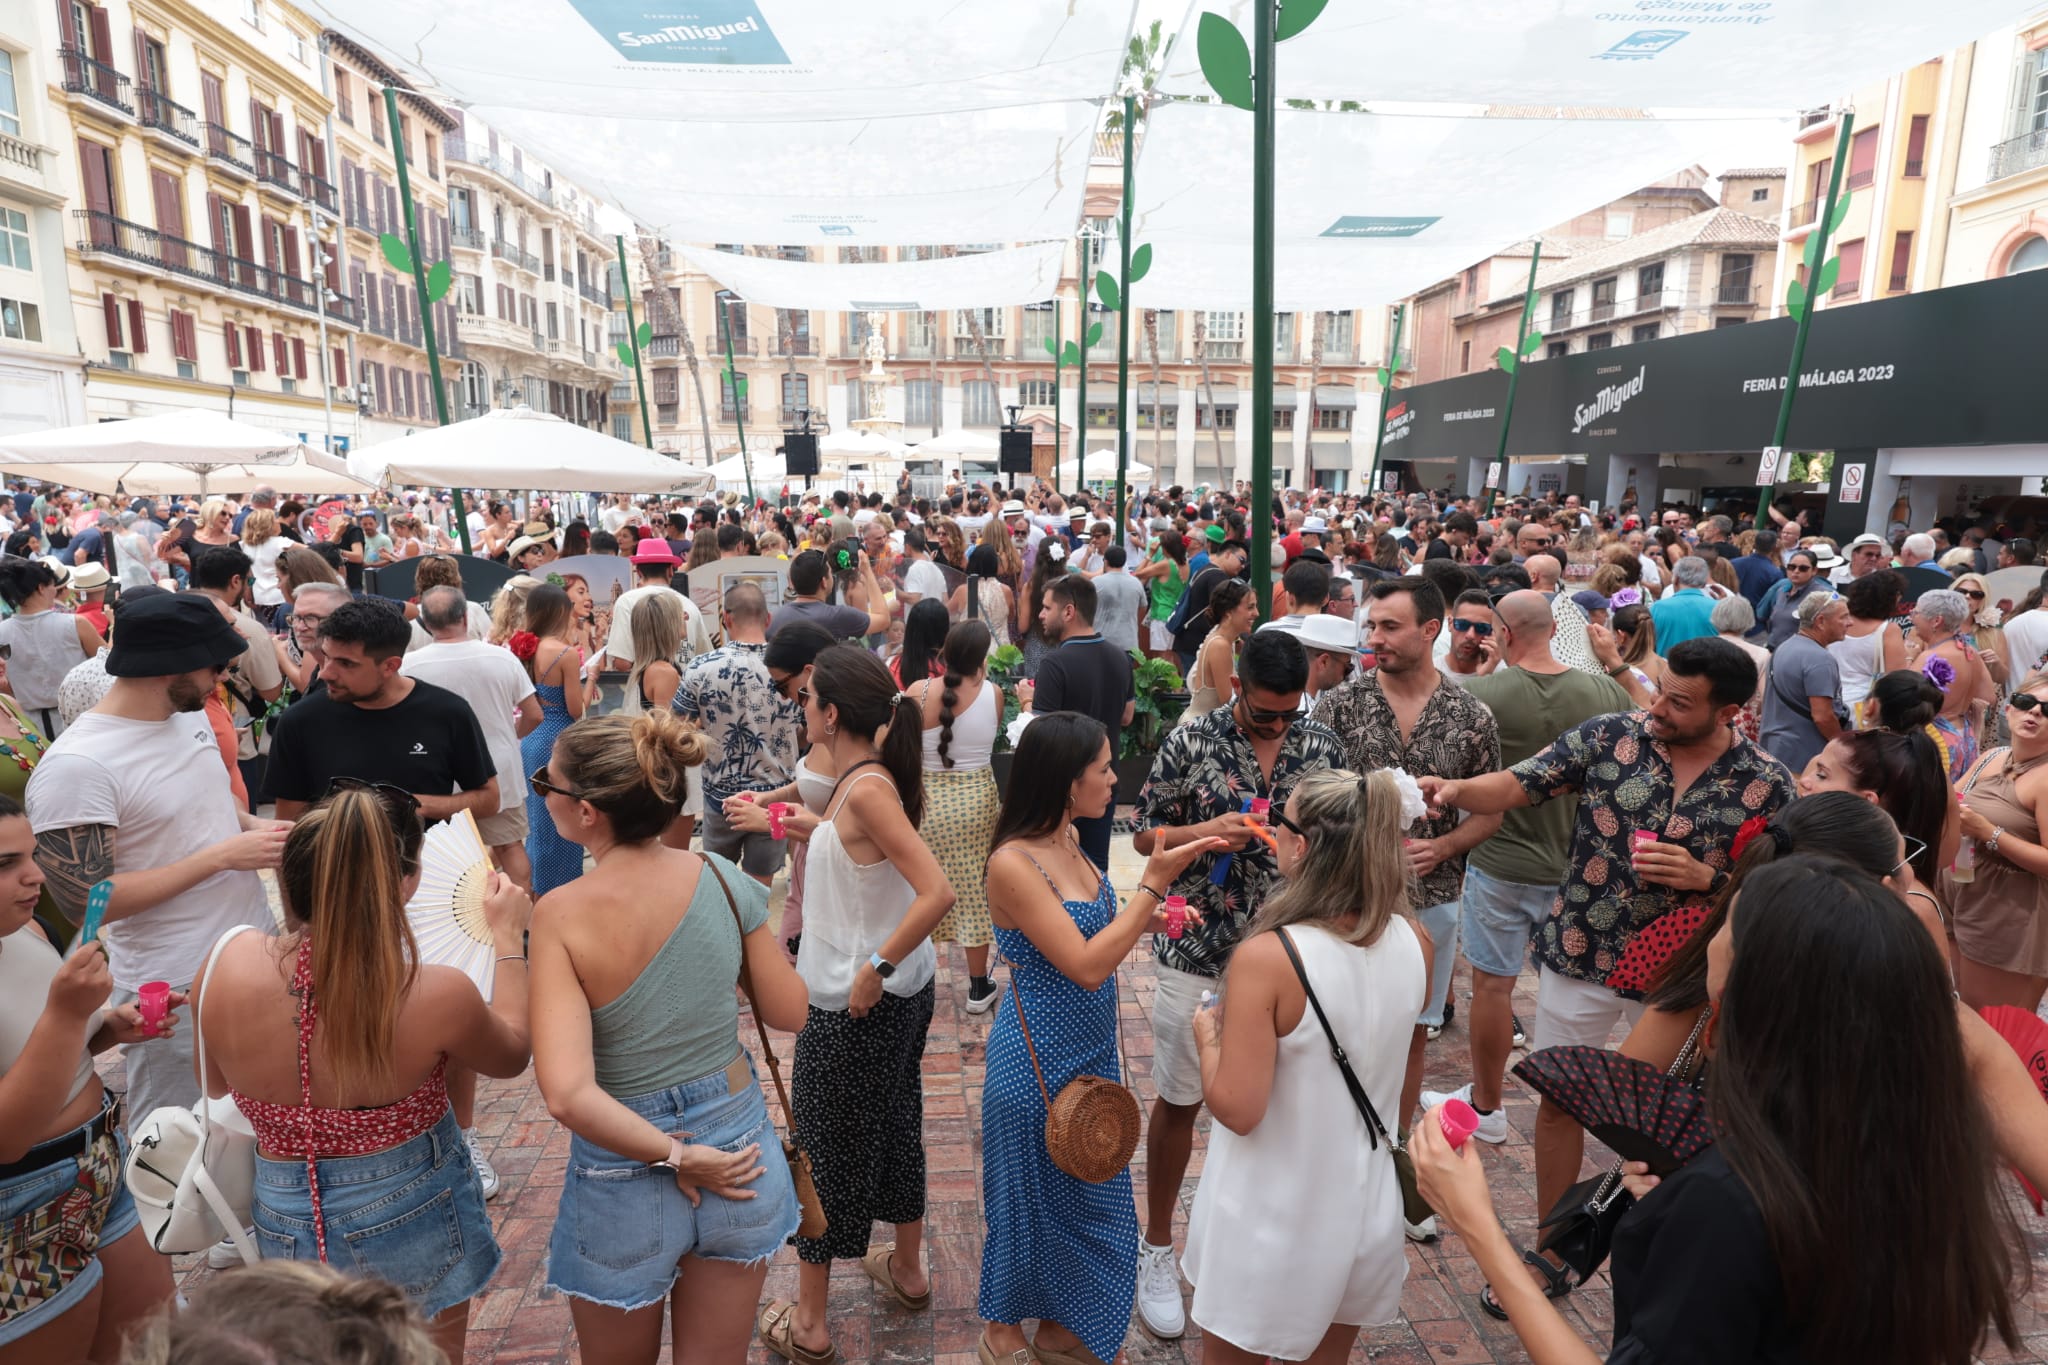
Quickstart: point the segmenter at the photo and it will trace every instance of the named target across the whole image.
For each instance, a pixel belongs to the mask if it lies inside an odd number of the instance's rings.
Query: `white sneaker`
[[[1503,1108],[1497,1108],[1492,1113],[1479,1115],[1479,1125],[1473,1136],[1482,1141],[1496,1145],[1506,1142],[1509,1131]],[[1434,1110],[1450,1099],[1457,1099],[1471,1105],[1473,1086],[1469,1083],[1456,1091],[1448,1092],[1422,1091],[1419,1102],[1425,1111]]]
[[[1403,1220],[1404,1232],[1408,1240],[1419,1243],[1429,1243],[1435,1241],[1440,1233],[1435,1215],[1431,1215],[1420,1223],[1413,1223]]]
[[[994,1008],[999,1000],[1002,988],[999,983],[990,982],[986,993],[977,995],[971,984],[965,1007],[969,1013],[978,1014],[986,1013]]]
[[[207,1265],[212,1269],[219,1270],[239,1267],[244,1264],[243,1258],[233,1239],[229,1236],[206,1250]],[[255,1235],[253,1227],[245,1230],[252,1242]]]
[[[1139,1317],[1145,1329],[1158,1338],[1170,1340],[1180,1338],[1185,1332],[1186,1320],[1175,1253],[1171,1246],[1156,1246],[1141,1240],[1138,1265],[1137,1302]]]
[[[480,1146],[475,1129],[465,1131],[464,1138],[474,1165],[483,1197],[487,1201],[496,1197],[501,1189],[500,1178]]]

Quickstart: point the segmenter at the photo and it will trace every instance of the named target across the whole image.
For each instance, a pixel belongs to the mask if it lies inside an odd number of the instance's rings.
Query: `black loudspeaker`
[[[1006,474],[1028,474],[1032,472],[1033,441],[1031,431],[1020,429],[1005,429],[1000,434],[999,471]]]
[[[786,473],[791,476],[817,476],[820,471],[817,437],[813,434],[799,433],[785,433],[784,450]]]

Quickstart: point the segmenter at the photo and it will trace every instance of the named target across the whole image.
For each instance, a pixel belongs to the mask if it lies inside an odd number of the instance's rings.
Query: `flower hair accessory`
[[[1731,845],[1731,860],[1740,858],[1749,843],[1765,831],[1768,823],[1764,816],[1752,816],[1740,825]]]
[[[1640,604],[1643,599],[1641,589],[1633,587],[1625,587],[1618,590],[1610,596],[1609,601],[1611,609],[1618,610],[1626,606]]]
[[[1066,547],[1060,541],[1049,539],[1041,545],[1041,552],[1047,555],[1054,563],[1063,562],[1067,556]]]
[[[1946,695],[1956,678],[1956,671],[1953,665],[1945,658],[1937,654],[1930,655],[1922,667],[1922,673]]]
[[[512,633],[508,641],[508,647],[515,658],[530,663],[538,653],[539,637],[533,632],[523,630]]]
[[[1391,768],[1382,770],[1392,778],[1399,794],[1400,804],[1400,823],[1404,829],[1425,818],[1428,812],[1428,802],[1415,778],[1403,769]]]

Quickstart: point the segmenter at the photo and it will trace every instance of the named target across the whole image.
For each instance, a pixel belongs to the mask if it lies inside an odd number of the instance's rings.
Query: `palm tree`
[[[702,426],[706,465],[716,462],[715,448],[699,363],[692,335],[680,308],[674,307],[660,267],[660,252],[653,238],[643,234],[637,238],[644,269],[651,284],[647,297],[649,313],[667,313],[660,323],[652,316],[648,320],[656,323],[655,330],[661,331],[665,321],[679,338],[686,365],[692,379]]]
[[[1161,471],[1158,466],[1163,463],[1164,428],[1162,421],[1161,364],[1159,352],[1158,325],[1158,308],[1145,309],[1143,325],[1146,342],[1151,358],[1152,385],[1154,392],[1153,417],[1155,481],[1161,480]]]
[[[1223,448],[1213,395],[1206,343],[1206,312],[1196,309],[1194,338],[1199,364],[1204,403],[1208,409],[1218,477],[1228,483],[1223,474],[1224,466]]]

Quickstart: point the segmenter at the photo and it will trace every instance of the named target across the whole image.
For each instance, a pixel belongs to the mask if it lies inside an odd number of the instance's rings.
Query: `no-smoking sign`
[[[1868,466],[1863,464],[1849,464],[1841,468],[1842,482],[1840,500],[1844,504],[1861,503],[1864,499],[1865,478]]]

